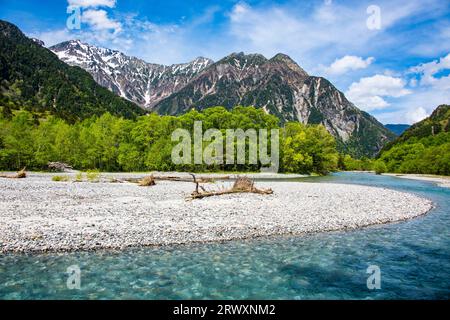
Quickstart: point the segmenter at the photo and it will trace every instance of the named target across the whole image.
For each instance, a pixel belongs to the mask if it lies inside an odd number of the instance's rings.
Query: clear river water
[[[354,231],[335,232],[292,237],[276,237],[221,243],[153,247],[115,251],[107,250],[87,252],[32,254],[12,254],[0,255],[0,299],[450,299],[450,189],[437,186],[432,183],[364,173],[337,173],[329,176],[300,179],[305,181],[360,184],[390,188],[414,193],[427,197],[434,202],[435,208],[424,216],[408,221],[370,227]],[[379,266],[381,272],[380,289],[367,289],[367,268],[371,265]],[[80,289],[68,289],[67,284],[67,268],[73,265],[80,267]]]

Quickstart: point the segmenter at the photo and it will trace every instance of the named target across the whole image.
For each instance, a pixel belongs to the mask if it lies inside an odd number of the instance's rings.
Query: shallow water
[[[221,299],[450,299],[450,189],[436,186],[432,183],[363,173],[338,173],[328,177],[305,178],[300,181],[351,183],[384,187],[416,193],[433,200],[435,207],[429,214],[409,221],[367,228],[355,231],[318,234],[299,237],[280,237],[222,243],[189,245],[154,248],[130,249],[121,252],[109,251],[41,254],[9,254],[0,256],[0,299]],[[368,275],[365,271],[369,265],[378,265],[381,271],[381,289],[369,290],[366,283]],[[66,269],[72,265],[78,265],[81,271],[81,285],[79,290],[68,290],[66,283],[68,276]]]

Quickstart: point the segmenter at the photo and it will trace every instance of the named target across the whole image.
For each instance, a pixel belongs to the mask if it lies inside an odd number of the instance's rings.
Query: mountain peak
[[[293,60],[287,55],[283,53],[277,53],[275,56],[270,59],[270,60],[275,61],[292,61],[293,63]]]
[[[301,68],[292,58],[285,54],[281,53],[277,53],[277,54],[269,60],[272,62],[278,62],[286,64],[290,69],[299,73],[306,77],[307,76],[309,76],[306,71]]]
[[[254,66],[261,65],[267,62],[268,60],[261,54],[246,54],[243,52],[233,52],[219,61],[219,63],[225,63],[230,64],[237,67],[242,67],[245,65],[250,65]]]
[[[297,121],[314,124],[321,123],[336,137],[341,150],[357,155],[374,155],[386,140],[390,139],[392,134],[372,117],[359,110],[352,104],[327,79],[309,76],[292,58],[280,52],[269,60],[261,54],[247,54],[243,52],[234,52],[215,63],[208,58],[198,57],[187,63],[164,65],[148,63],[140,59],[128,56],[120,52],[88,45],[75,40],[66,47],[55,48],[59,45],[49,48],[65,62],[82,67],[90,73],[98,83],[125,98],[135,102],[147,109],[164,114],[178,114],[196,108],[201,109],[219,105],[228,108],[238,105],[253,105],[279,117],[283,121]],[[353,142],[358,141],[358,147],[350,147]],[[358,128],[365,128],[364,136]]]
[[[1,74],[2,89],[5,93],[18,91],[12,84],[27,94],[14,95],[14,100],[10,99],[7,93],[5,103],[15,109],[19,109],[33,101],[31,111],[47,111],[69,121],[76,121],[94,115],[98,115],[108,112],[115,115],[131,118],[146,113],[136,105],[117,96],[95,82],[92,76],[78,68],[73,68],[59,60],[57,56],[41,46],[36,40],[28,38],[14,25],[0,20],[0,50],[2,57],[2,71],[8,71]],[[39,76],[35,75],[38,69]]]
[[[36,38],[31,38],[31,40],[43,47],[45,47],[45,43],[41,40]]]
[[[23,35],[22,31],[15,25],[9,22],[2,20],[0,20],[0,35],[6,36],[9,37],[22,37]]]
[[[199,56],[190,62],[190,64],[195,64],[207,66],[213,64],[214,62],[213,60],[205,57]]]
[[[202,56],[200,56],[196,57],[193,61],[208,61],[213,62],[213,60]]]

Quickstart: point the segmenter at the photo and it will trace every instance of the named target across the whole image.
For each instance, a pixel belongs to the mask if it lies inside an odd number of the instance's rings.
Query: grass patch
[[[75,177],[75,182],[82,182],[83,178],[83,174],[81,171],[77,173]]]
[[[66,182],[70,180],[69,176],[62,176],[56,175],[52,177],[52,181],[61,182]]]
[[[89,182],[98,182],[100,177],[100,173],[99,170],[89,170],[86,172],[86,176]]]

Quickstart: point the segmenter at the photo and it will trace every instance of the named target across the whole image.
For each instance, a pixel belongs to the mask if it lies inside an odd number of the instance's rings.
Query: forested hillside
[[[385,147],[382,151],[379,158],[385,163],[387,171],[391,172],[410,173],[424,173],[450,175],[450,105],[440,105],[429,117],[415,124],[408,129],[396,140]]]
[[[97,84],[89,73],[78,67],[72,67],[59,60],[57,56],[47,49],[27,37],[15,26],[7,22],[0,20],[0,105],[5,116],[11,116],[12,110],[21,109],[32,111],[40,116],[50,113],[71,122],[107,112],[129,118],[144,114],[143,110],[133,103],[115,95],[107,89]]]
[[[260,169],[260,164],[227,165],[223,164],[201,165],[175,165],[171,158],[172,149],[178,142],[171,142],[171,133],[178,128],[184,128],[192,133],[194,121],[203,121],[203,132],[213,127],[222,130],[235,128],[248,129],[279,129],[279,119],[253,107],[237,107],[229,111],[222,107],[213,107],[200,112],[193,110],[181,116],[162,116],[155,114],[139,117],[134,121],[106,113],[99,117],[95,116],[72,124],[53,116],[36,120],[29,111],[19,111],[10,119],[0,118],[0,170],[16,170],[25,166],[31,170],[46,169],[48,161],[60,161],[65,162],[80,170],[97,169],[104,171],[145,171],[149,170],[214,171],[230,170],[239,171],[256,171]],[[297,122],[286,123],[280,134],[280,171],[285,172],[308,173],[314,172],[323,174],[337,169],[338,156],[335,140],[322,125],[304,125]],[[204,143],[205,148],[209,143]]]

